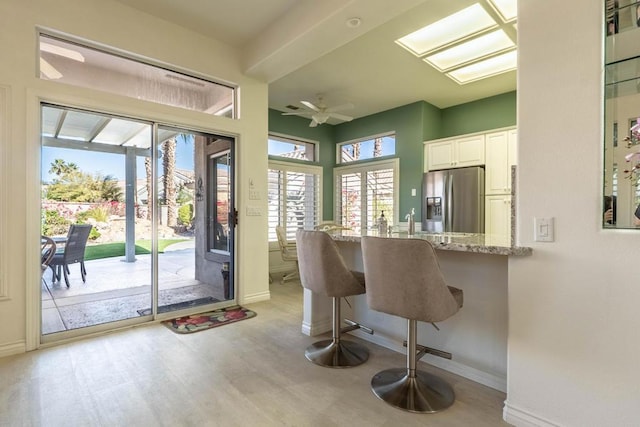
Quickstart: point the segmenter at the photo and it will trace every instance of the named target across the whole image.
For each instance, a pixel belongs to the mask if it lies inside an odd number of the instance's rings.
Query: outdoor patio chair
[[[56,244],[54,240],[49,237],[45,236],[41,236],[41,277],[49,266],[56,252]],[[44,280],[44,278],[41,279]]]
[[[80,271],[83,282],[86,282],[86,271],[84,262],[85,250],[87,241],[92,228],[91,224],[72,224],[67,235],[67,240],[63,250],[55,254],[49,265],[53,272],[53,281],[61,281],[61,275],[64,274],[66,286],[70,286],[68,277],[69,271],[69,264],[80,263]]]

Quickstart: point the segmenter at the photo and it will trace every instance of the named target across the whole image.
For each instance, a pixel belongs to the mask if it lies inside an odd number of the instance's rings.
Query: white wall
[[[518,26],[519,60],[518,85],[519,174],[517,191],[518,233],[520,245],[534,247],[533,256],[509,259],[508,395],[505,414],[507,421],[517,425],[613,426],[640,425],[640,282],[637,271],[640,243],[640,231],[601,230],[601,193],[603,153],[602,87],[603,77],[603,1],[568,0],[561,2],[546,0],[520,0]],[[539,243],[532,240],[533,217],[554,217],[556,221],[556,240],[552,243]]]
[[[229,47],[110,0],[0,0],[0,52],[2,59],[0,70],[0,86],[8,96],[7,106],[8,126],[6,134],[0,127],[0,143],[10,157],[8,166],[0,170],[0,178],[9,183],[4,201],[10,201],[6,216],[0,218],[7,234],[0,243],[2,277],[6,277],[9,299],[0,299],[0,327],[0,355],[20,351],[32,346],[33,331],[27,331],[27,299],[40,294],[38,257],[39,215],[39,103],[41,99],[154,120],[212,132],[236,135],[238,143],[237,203],[239,212],[237,285],[241,304],[269,298],[266,216],[248,217],[244,214],[250,178],[262,194],[266,194],[267,84],[243,76],[238,53]],[[75,88],[51,81],[43,81],[36,78],[36,25],[49,28],[137,54],[239,85],[240,120],[233,120],[149,103],[81,88]],[[266,200],[250,202],[266,212]]]

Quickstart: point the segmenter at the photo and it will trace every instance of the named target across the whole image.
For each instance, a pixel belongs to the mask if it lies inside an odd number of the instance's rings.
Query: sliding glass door
[[[117,116],[48,104],[42,104],[42,213],[41,234],[54,240],[58,250],[48,266],[43,266],[42,283],[42,341],[65,338],[78,329],[83,333],[161,318],[187,314],[232,303],[234,299],[233,256],[234,223],[233,194],[233,139]],[[77,229],[90,230],[78,242]]]

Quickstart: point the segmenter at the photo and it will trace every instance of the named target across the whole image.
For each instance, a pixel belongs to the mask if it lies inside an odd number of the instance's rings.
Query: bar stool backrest
[[[361,238],[365,276],[367,285],[367,302],[371,309],[405,318],[427,322],[437,322],[445,320],[457,312],[461,308],[449,289],[441,272],[435,251],[428,241],[417,239],[401,239],[366,236]]]
[[[296,233],[297,250],[301,285],[315,293],[330,297],[341,297],[365,293],[365,288],[352,272],[347,267],[334,240],[325,231],[310,231],[298,229]]]

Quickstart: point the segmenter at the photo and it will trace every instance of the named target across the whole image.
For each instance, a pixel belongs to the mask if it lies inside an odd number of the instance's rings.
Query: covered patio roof
[[[64,107],[45,105],[42,109],[42,144],[46,146],[121,154],[126,154],[127,150],[133,148],[137,156],[150,156],[150,150],[152,138],[152,123],[92,112],[88,112]],[[158,129],[158,140],[162,142],[177,135],[178,132],[167,129]]]

